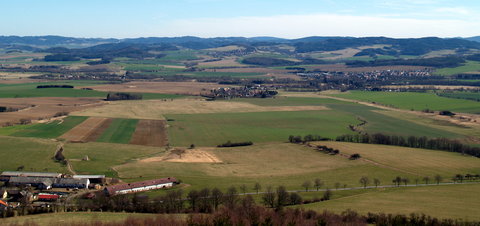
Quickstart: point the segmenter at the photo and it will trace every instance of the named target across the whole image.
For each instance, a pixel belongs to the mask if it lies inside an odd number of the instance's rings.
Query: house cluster
[[[10,207],[14,207],[20,205],[20,203],[45,202],[50,202],[55,201],[64,196],[68,195],[70,190],[85,189],[93,188],[98,189],[106,182],[105,175],[67,175],[59,173],[32,172],[14,171],[5,171],[0,174],[0,181],[4,183],[4,186],[0,188],[0,198],[6,207],[7,200]]]
[[[269,87],[261,85],[253,85],[255,86],[233,87],[224,87],[220,88],[212,89],[208,97],[213,98],[222,98],[226,99],[237,98],[265,98],[274,96],[278,93],[275,89],[275,87]]]
[[[167,188],[174,186],[174,185],[179,183],[176,178],[170,177],[166,178],[164,178],[144,181],[129,183],[121,184],[110,186],[104,187],[104,191],[107,196],[112,196],[122,194],[134,193],[139,192],[158,189]]]

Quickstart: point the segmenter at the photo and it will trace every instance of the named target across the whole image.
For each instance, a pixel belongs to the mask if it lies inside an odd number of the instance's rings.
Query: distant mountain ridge
[[[120,39],[110,38],[78,38],[58,36],[0,36],[0,48],[23,50],[31,51],[35,50],[38,51],[38,48],[54,50],[53,52],[59,53],[59,51],[70,52],[60,49],[55,49],[59,47],[82,49],[82,54],[89,52],[99,52],[95,49],[102,50],[107,49],[111,50],[124,48],[145,50],[149,48],[170,49],[178,48],[199,49],[204,49],[220,47],[230,45],[241,45],[245,47],[253,47],[265,45],[287,44],[293,46],[298,53],[304,53],[316,51],[333,51],[348,48],[356,48],[361,46],[386,45],[383,49],[376,52],[383,52],[396,53],[402,55],[421,55],[433,51],[447,49],[480,49],[480,36],[468,38],[440,38],[436,37],[414,38],[405,38],[399,39],[384,37],[365,37],[357,38],[353,37],[323,36],[315,36],[296,39],[287,39],[272,37],[254,37],[250,38],[240,37],[226,37],[204,38],[191,36],[177,37],[149,37]],[[369,49],[365,54],[375,52]]]

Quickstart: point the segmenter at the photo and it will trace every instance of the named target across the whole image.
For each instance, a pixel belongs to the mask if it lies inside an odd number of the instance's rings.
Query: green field
[[[348,209],[356,211],[362,214],[367,214],[368,212],[379,213],[405,214],[416,213],[422,213],[440,218],[449,218],[480,221],[480,216],[479,212],[480,206],[480,197],[478,193],[480,186],[479,184],[473,184],[469,185],[465,184],[463,185],[449,185],[388,189],[384,190],[380,189],[367,193],[317,203],[302,205],[302,208],[320,211],[326,210],[340,213]]]
[[[175,120],[168,122],[170,126],[168,130],[170,144],[176,146],[188,146],[192,144],[199,146],[215,146],[229,141],[238,142],[250,141],[255,142],[284,141],[288,140],[289,135],[302,135],[315,134],[327,137],[334,138],[339,135],[349,133],[348,124],[358,124],[359,122],[352,116],[341,112],[325,111],[297,111],[295,112],[265,112],[243,113],[225,113],[203,114],[184,114],[166,115],[167,118]]]
[[[22,137],[52,138],[55,138],[60,136],[74,127],[84,121],[88,117],[80,116],[70,116],[64,119],[52,121],[47,123],[32,124],[26,125],[20,125],[0,128],[0,135],[6,135]]]
[[[70,82],[66,81],[64,82],[33,83],[11,84],[0,84],[0,98],[40,97],[106,97],[106,93],[93,90],[85,90],[65,88],[47,88],[37,89],[36,87],[39,85],[64,85],[62,84],[77,86],[89,86],[94,85],[99,83],[89,82]]]
[[[450,132],[451,127],[446,127],[436,128],[432,127],[432,123],[426,124],[418,123],[420,119],[413,121],[405,120],[399,117],[390,116],[390,112],[376,108],[353,103],[326,98],[304,97],[277,97],[274,99],[236,99],[232,101],[246,102],[262,106],[317,106],[319,105],[326,106],[334,112],[338,112],[342,114],[350,114],[352,117],[361,119],[367,121],[366,125],[361,128],[370,133],[381,133],[401,135],[406,136],[410,135],[436,137],[443,137],[458,138],[463,136],[457,133]]]
[[[0,171],[13,171],[22,166],[24,171],[53,172],[67,172],[66,168],[59,163],[55,162],[52,158],[54,156],[58,143],[49,140],[32,138],[6,137],[0,135],[0,146],[2,147],[0,150],[0,159],[2,160],[0,166]]]
[[[65,144],[64,149],[65,157],[69,159],[74,170],[78,173],[104,174],[110,177],[118,177],[117,173],[114,168],[119,165],[121,165],[139,158],[144,158],[153,155],[157,155],[164,152],[163,148],[134,145],[92,142],[83,144],[69,143]],[[82,158],[87,155],[91,161],[81,161]],[[140,180],[142,179],[137,177],[136,180]]]
[[[435,71],[435,74],[442,75],[446,76],[459,74],[469,72],[476,72],[480,71],[480,62],[474,61],[468,61],[463,65],[458,67],[452,68],[445,68],[439,69]]]
[[[443,97],[454,98],[458,99],[462,99],[471,100],[479,102],[480,100],[480,92],[470,92],[466,91],[460,92],[462,91],[458,91],[454,92],[448,92],[440,93],[439,95]]]
[[[480,103],[475,101],[456,99],[440,97],[432,93],[401,92],[380,92],[358,91],[351,91],[344,94],[331,94],[335,96],[355,100],[379,103],[384,105],[391,106],[402,109],[420,111],[426,109],[439,111],[444,110],[449,110],[454,112],[475,113],[480,113]]]
[[[135,130],[138,120],[136,119],[114,119],[112,123],[110,125],[104,132],[97,140],[97,142],[116,143],[121,143],[125,144],[129,143],[131,137]]]

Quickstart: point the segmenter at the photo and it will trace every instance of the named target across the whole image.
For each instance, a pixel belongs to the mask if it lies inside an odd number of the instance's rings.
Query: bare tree
[[[196,211],[197,204],[200,197],[200,196],[199,192],[195,190],[192,190],[187,194],[187,198],[190,205],[193,211]]]
[[[416,186],[418,186],[419,180],[419,178],[415,178],[415,182]]]
[[[213,188],[212,191],[211,197],[213,206],[215,210],[216,210],[221,203],[223,198],[223,194],[221,190],[217,188]]]
[[[245,194],[247,190],[247,186],[245,184],[241,184],[243,185],[240,185],[240,189],[243,194]]]
[[[256,182],[254,186],[254,191],[255,189],[257,194],[259,193],[259,189],[260,191],[262,187],[260,184],[260,183]]]
[[[365,189],[367,186],[370,182],[369,178],[365,176],[361,177],[359,181],[364,187]]]
[[[380,184],[380,180],[378,178],[374,178],[373,182],[374,182],[376,189]]]
[[[322,187],[324,183],[319,179],[318,178],[314,180],[314,187],[315,187],[317,191]]]
[[[428,185],[430,180],[430,177],[426,176],[423,178],[423,181],[426,182],[424,183]]]
[[[328,189],[324,192],[323,196],[323,200],[330,200],[332,194],[331,190],[327,188]]]
[[[305,181],[302,185],[302,187],[304,187],[306,192],[308,192],[309,189],[311,185],[311,182],[309,181]]]
[[[434,178],[438,186],[439,184],[443,179],[438,173],[437,176],[436,174]]]
[[[275,194],[271,186],[268,186],[265,192],[262,196],[262,200],[265,206],[272,208],[275,206]]]
[[[402,178],[402,181],[406,187],[406,185],[411,181],[407,178]]]
[[[276,194],[277,198],[276,207],[277,209],[281,209],[281,208],[289,203],[289,195],[285,187],[283,186],[279,186],[277,189]]]
[[[341,183],[338,182],[337,181],[334,185],[337,191],[341,186]]]

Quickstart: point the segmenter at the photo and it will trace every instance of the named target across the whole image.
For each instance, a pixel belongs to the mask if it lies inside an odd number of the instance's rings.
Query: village
[[[11,171],[5,171],[0,174],[0,206],[0,213],[4,212],[9,209],[15,209],[27,207],[34,208],[41,208],[66,205],[68,201],[77,198],[92,199],[99,195],[103,195],[108,197],[119,195],[146,191],[173,187],[180,182],[176,178],[171,177],[128,183],[118,183],[116,179],[108,178],[104,175],[72,175],[57,173],[35,172]]]

